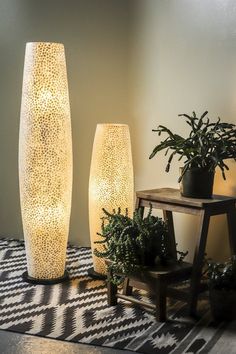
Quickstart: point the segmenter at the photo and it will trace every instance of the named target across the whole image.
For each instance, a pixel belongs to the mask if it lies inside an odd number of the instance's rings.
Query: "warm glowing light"
[[[66,248],[68,236],[71,204],[72,176],[72,153],[71,130],[70,111],[67,78],[64,45],[56,43],[28,43],[26,47],[23,82],[20,127],[19,152],[19,172],[21,207],[25,239],[28,271],[29,276],[38,279],[53,279],[63,277],[65,270]]]
[[[130,135],[128,126],[124,124],[98,124],[97,127],[94,140],[90,173],[89,192],[89,212],[90,234],[92,252],[95,248],[100,249],[98,244],[93,243],[101,238],[97,234],[101,228],[101,218],[103,215],[102,208],[111,211],[120,207],[123,213],[127,207],[130,215],[132,215],[133,209],[134,184],[133,179],[133,170]],[[106,268],[104,260],[93,255],[94,270],[101,274],[106,274]]]

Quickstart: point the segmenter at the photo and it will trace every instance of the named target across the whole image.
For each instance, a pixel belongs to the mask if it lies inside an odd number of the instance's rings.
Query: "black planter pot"
[[[210,303],[212,315],[215,320],[235,320],[236,318],[236,290],[229,290],[221,289],[223,290],[214,289],[210,289],[209,293]]]
[[[203,169],[194,168],[186,171],[183,177],[180,185],[181,195],[185,197],[198,198],[207,199],[212,197],[214,178],[215,171],[210,171]]]

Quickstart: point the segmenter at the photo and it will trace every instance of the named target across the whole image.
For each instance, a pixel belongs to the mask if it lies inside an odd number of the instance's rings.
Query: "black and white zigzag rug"
[[[210,318],[208,306],[206,300],[201,300],[201,310],[203,315],[200,321],[195,322],[188,317],[186,305],[180,302],[172,303],[169,307],[169,321],[165,323],[158,323],[152,315],[132,305],[119,300],[119,305],[109,308],[107,304],[106,284],[102,281],[95,281],[88,277],[87,270],[92,266],[91,250],[87,248],[68,247],[67,254],[67,269],[70,275],[71,282],[53,285],[31,285],[22,281],[22,274],[26,269],[25,247],[23,241],[0,239],[0,329],[7,330],[63,340],[124,349],[148,354],[157,353],[207,353],[214,345],[224,330],[225,324],[213,324]],[[137,290],[135,295],[142,300],[145,295]]]

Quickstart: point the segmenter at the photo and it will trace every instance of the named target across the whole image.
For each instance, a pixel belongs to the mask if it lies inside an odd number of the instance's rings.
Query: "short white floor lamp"
[[[96,130],[94,141],[90,171],[89,192],[89,214],[90,236],[92,252],[96,249],[101,250],[102,246],[94,243],[102,238],[96,234],[101,230],[102,219],[103,213],[102,208],[105,208],[109,212],[120,207],[123,213],[127,207],[130,216],[133,212],[134,183],[133,178],[133,170],[130,135],[128,125],[124,124],[98,124]],[[106,273],[106,267],[104,259],[96,257],[93,253],[93,269],[90,270],[90,275],[97,277],[103,277]]]

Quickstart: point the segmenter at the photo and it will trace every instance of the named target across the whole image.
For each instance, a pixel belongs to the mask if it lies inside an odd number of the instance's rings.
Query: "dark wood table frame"
[[[199,216],[199,221],[197,235],[197,243],[195,249],[190,286],[189,300],[190,310],[190,314],[196,315],[198,296],[200,291],[202,270],[208,231],[210,217],[214,215],[227,214],[228,231],[231,254],[236,254],[236,198],[232,197],[218,195],[214,195],[212,199],[199,199],[182,197],[179,190],[171,188],[162,188],[158,189],[141,191],[136,192],[136,208],[142,208],[143,212],[145,207],[149,207],[151,202],[153,208],[159,209],[163,210],[163,217],[168,223],[170,242],[170,246],[173,255],[176,259],[176,244],[173,217],[172,212],[177,212],[195,215]]]

